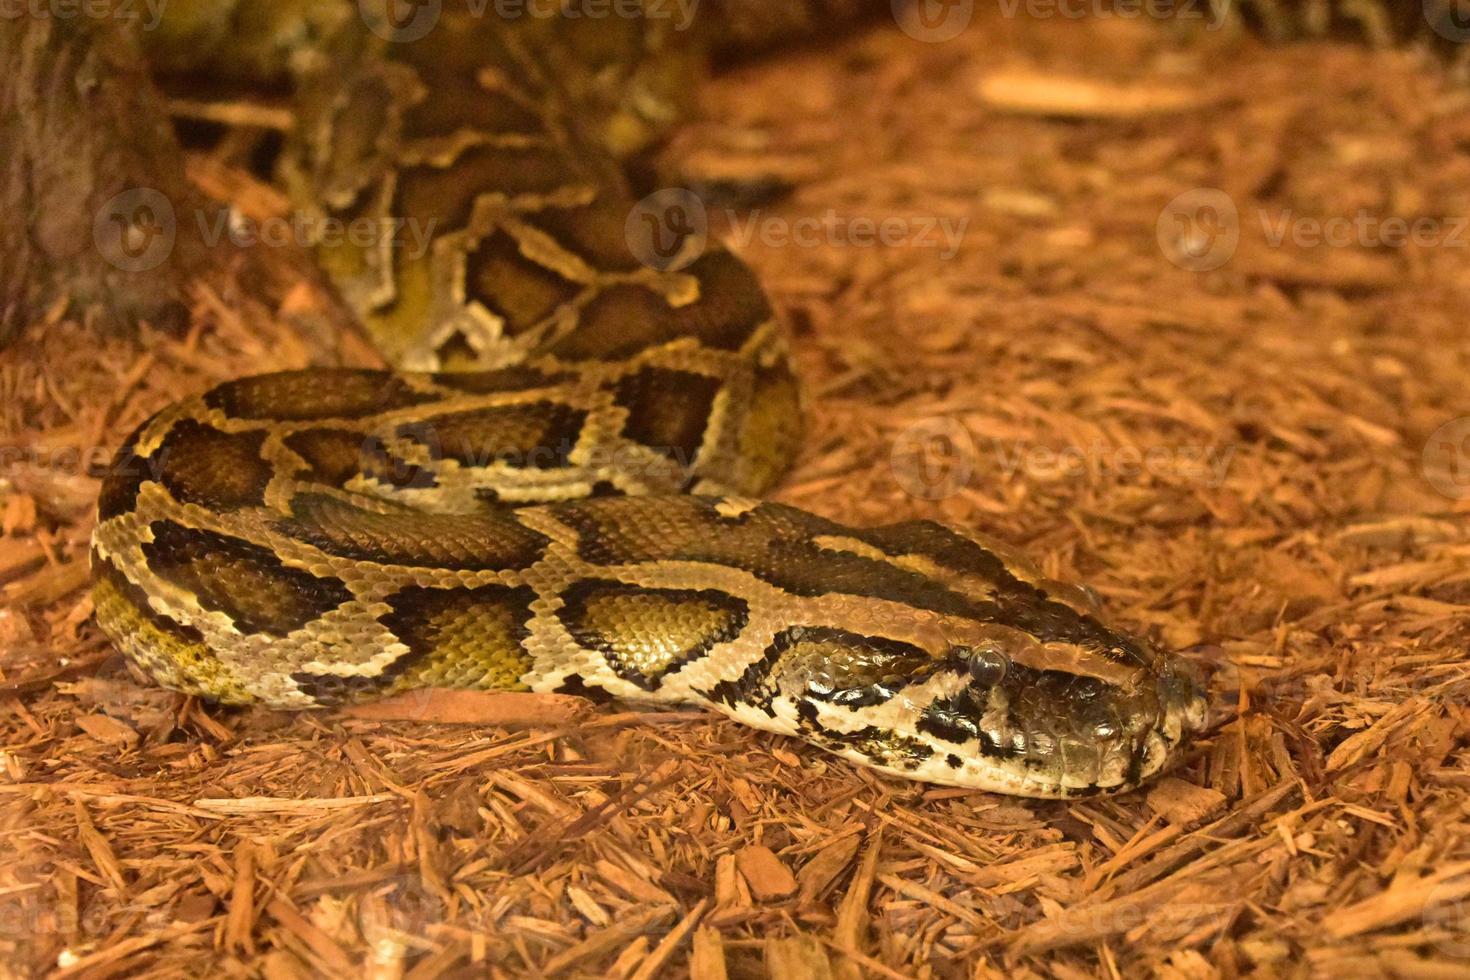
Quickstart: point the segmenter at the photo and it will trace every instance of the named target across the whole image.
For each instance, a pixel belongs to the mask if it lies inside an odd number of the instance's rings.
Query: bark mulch
[[[889,25],[731,69],[703,92],[702,120],[680,133],[666,159],[706,182],[760,176],[793,192],[753,210],[711,207],[717,229],[758,269],[791,329],[811,398],[808,447],[779,498],[854,523],[938,516],[1024,545],[1053,576],[1090,581],[1118,620],[1189,656],[1209,673],[1219,724],[1180,769],[1138,793],[1080,803],[1033,802],[884,779],[808,748],[693,711],[579,710],[538,725],[455,725],[337,714],[221,710],[140,683],[94,627],[85,583],[96,465],[133,425],[171,398],[244,373],[329,361],[371,362],[361,343],[302,331],[292,297],[273,309],[219,286],[196,289],[191,332],[117,338],[58,308],[0,358],[0,836],[0,969],[14,975],[463,976],[1001,977],[1470,976],[1470,339],[1470,92],[1415,55],[1322,43],[1275,49],[1225,31],[1181,35],[1139,19],[1011,19],[991,10],[955,40],[926,44]],[[219,157],[193,156],[190,175],[208,192],[269,215],[281,202]]]

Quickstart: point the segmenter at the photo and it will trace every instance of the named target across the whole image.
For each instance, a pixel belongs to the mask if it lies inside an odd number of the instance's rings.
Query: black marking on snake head
[[[928,705],[917,723],[917,730],[950,744],[961,745],[973,742],[977,744],[982,755],[989,758],[1008,759],[1018,757],[1022,752],[1008,742],[1000,742],[980,724],[986,708],[984,699],[968,688],[948,697],[937,698]]]
[[[899,641],[823,626],[791,628],[777,636],[773,644],[782,650],[785,661],[780,671],[780,685],[788,694],[853,710],[885,703],[906,687],[920,683],[947,666],[919,647]]]
[[[841,731],[824,725],[819,721],[816,705],[809,701],[798,701],[797,708],[799,727],[813,740],[829,749],[853,749],[880,764],[911,771],[918,768],[935,754],[935,750],[923,741],[875,726],[866,726],[853,731]]]

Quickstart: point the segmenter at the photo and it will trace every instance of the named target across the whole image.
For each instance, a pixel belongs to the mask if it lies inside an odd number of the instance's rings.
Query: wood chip
[[[743,848],[735,854],[736,864],[757,901],[778,901],[788,898],[797,891],[798,885],[796,878],[781,860],[767,847],[757,845]]]
[[[382,721],[406,721],[449,724],[553,727],[574,724],[592,716],[591,704],[585,699],[564,695],[509,692],[436,689],[408,692],[378,701],[338,708],[340,714],[358,719]]]
[[[1173,824],[1192,825],[1219,812],[1228,802],[1224,794],[1208,787],[1202,787],[1174,777],[1167,777],[1158,781],[1148,790],[1146,799],[1151,808]]]
[[[765,962],[769,977],[773,980],[830,980],[833,976],[832,966],[822,943],[814,937],[805,935],[767,939],[765,950]]]
[[[89,735],[101,742],[123,748],[130,748],[136,746],[140,737],[136,731],[125,723],[106,715],[92,714],[80,716],[75,719],[76,724]]]
[[[99,632],[87,587],[98,466],[145,419],[175,398],[244,374],[317,365],[380,365],[303,248],[212,249],[221,262],[188,291],[188,332],[106,330],[104,311],[62,299],[27,322],[0,321],[0,797],[0,964],[22,976],[515,976],[754,976],[915,977],[1461,977],[1466,971],[1470,790],[1470,504],[1463,484],[1470,279],[1465,276],[1470,90],[1418,52],[1331,42],[1266,46],[1246,32],[1182,30],[1144,18],[1035,16],[976,3],[960,36],[927,45],[890,22],[733,64],[699,91],[698,119],[675,135],[652,169],[705,175],[712,190],[768,197],[709,207],[711,229],[747,262],[785,325],[807,397],[802,457],[773,493],[781,501],[854,526],[937,519],[1024,547],[1048,577],[1092,584],[1112,621],[1190,659],[1209,680],[1213,727],[1162,780],[1122,795],[1038,802],[907,782],[695,707],[607,704],[519,692],[410,694],[381,706],[299,713],[219,706],[157,689]],[[248,127],[191,132],[193,185],[255,221],[289,214],[289,196],[251,171],[275,153],[284,106],[182,91],[188,112]],[[90,248],[86,193],[55,215]],[[1395,246],[1374,238],[1398,221],[1431,238]],[[1347,238],[1310,243],[1328,222]]]
[[[978,86],[978,94],[987,104],[1001,111],[1025,115],[1118,119],[1168,114],[1200,109],[1212,100],[1202,90],[1185,86],[1119,85],[1098,79],[1025,71],[996,71],[984,75]]]

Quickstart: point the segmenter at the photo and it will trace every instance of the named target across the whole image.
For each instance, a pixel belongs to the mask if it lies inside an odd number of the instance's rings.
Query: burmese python
[[[299,126],[285,168],[299,203],[317,216],[415,219],[434,233],[426,254],[347,241],[320,250],[321,260],[395,365],[416,369],[472,360],[478,370],[402,373],[326,368],[238,379],[162,410],[126,440],[103,483],[92,549],[97,620],[122,651],[164,685],[218,701],[305,709],[431,686],[571,692],[588,696],[697,703],[900,776],[1034,797],[1129,789],[1169,765],[1204,721],[1205,699],[1181,661],[1107,625],[1087,591],[1043,579],[1032,565],[995,541],[924,520],[861,530],[758,499],[798,449],[799,397],[780,328],[749,270],[714,246],[682,268],[663,270],[639,263],[626,231],[634,200],[616,159],[649,142],[682,84],[686,64],[660,24],[511,22],[446,2],[422,37],[398,7],[397,33],[342,3],[171,4],[160,59],[191,49],[196,63],[255,61],[251,73],[278,71],[288,53],[307,51]],[[255,40],[247,56],[225,57],[240,30]]]

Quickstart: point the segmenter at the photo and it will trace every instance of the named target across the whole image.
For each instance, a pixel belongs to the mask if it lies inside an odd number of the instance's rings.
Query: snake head
[[[801,684],[788,684],[804,735],[830,749],[899,775],[1019,795],[1058,798],[1127,791],[1173,764],[1205,724],[1207,703],[1203,687],[1185,660],[1159,652],[1144,641],[1110,625],[1090,591],[1044,578],[1028,561],[998,543],[929,521],[868,530],[862,540],[870,555],[907,572],[902,613],[891,606],[854,631],[855,606],[845,605],[846,630],[805,631],[786,663]],[[833,539],[828,546],[861,549]]]
[[[1174,763],[1192,735],[1204,727],[1207,704],[1202,686],[1184,660],[1155,654],[1137,639],[1115,632],[1116,642],[1103,652],[1058,639],[1043,640],[1012,630],[997,630],[978,644],[951,648],[949,658],[968,669],[953,682],[949,694],[937,696],[916,713],[915,729],[947,741],[963,738],[962,773],[984,780],[999,780],[1007,791],[1039,796],[1072,796],[1129,790]]]

